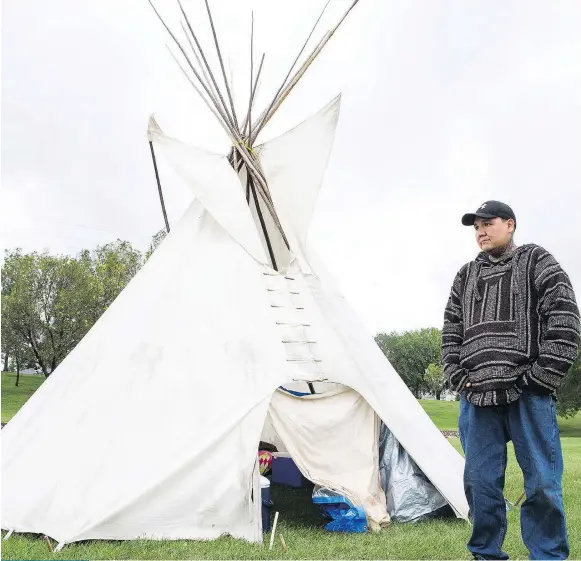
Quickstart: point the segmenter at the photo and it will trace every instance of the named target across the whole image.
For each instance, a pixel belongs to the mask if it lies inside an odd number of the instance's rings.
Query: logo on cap
[[[486,208],[487,204],[488,203],[484,203],[480,208],[479,206],[479,210],[482,210]]]

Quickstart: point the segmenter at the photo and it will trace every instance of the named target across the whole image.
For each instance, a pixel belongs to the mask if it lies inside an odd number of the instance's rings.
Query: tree
[[[392,365],[415,396],[419,398],[424,385],[424,376],[429,365],[433,363],[437,364],[441,363],[441,330],[434,328],[426,328],[417,330],[400,333],[393,332],[389,334],[383,333],[376,335],[375,340]]]
[[[71,351],[94,323],[93,317],[95,293],[95,282],[85,264],[78,260],[68,257],[34,253],[24,254],[17,250],[6,255],[4,268],[2,272],[2,286],[3,300],[2,321],[18,341],[17,347],[33,355],[36,362],[47,378],[65,356]]]
[[[573,417],[581,408],[581,353],[567,375],[557,393],[557,410],[558,414],[564,417]]]
[[[138,271],[143,262],[143,255],[128,242],[118,240],[112,243],[97,247],[94,251],[82,251],[77,258],[36,253],[24,254],[19,250],[7,251],[2,272],[2,322],[3,326],[2,349],[4,356],[15,359],[18,370],[23,360],[33,360],[47,377],[77,344]]]
[[[100,316],[107,309],[135,275],[143,264],[143,256],[141,252],[133,247],[130,242],[119,240],[99,247],[91,252],[86,250],[79,255],[78,260],[93,276],[95,296],[93,311],[93,324]]]
[[[2,347],[5,358],[5,367],[4,371],[8,371],[11,362],[16,372],[16,377],[15,386],[19,385],[21,367],[29,363],[31,358],[30,350],[25,340],[14,327],[11,317],[12,298],[8,295],[3,297],[2,308]]]
[[[167,235],[167,230],[163,229],[157,232],[152,238],[148,251],[146,252],[145,259],[146,261],[152,255],[155,250],[161,243]]]
[[[18,384],[21,358],[25,348],[29,351],[29,345],[25,326],[29,322],[25,321],[30,318],[34,302],[32,291],[28,289],[27,282],[32,277],[33,263],[33,258],[23,255],[19,249],[11,252],[5,252],[5,259],[2,271],[2,351],[5,356],[5,370],[9,365],[9,357],[13,357],[17,372],[16,386]]]
[[[21,338],[17,336],[11,339],[13,343],[10,356],[13,357],[13,362],[14,370],[16,373],[15,386],[18,387],[20,379],[20,372],[21,368],[29,363],[31,358],[30,349]]]
[[[446,386],[447,380],[442,363],[430,363],[427,368],[424,377],[424,387],[429,393],[433,393],[437,400],[441,399],[441,394]]]

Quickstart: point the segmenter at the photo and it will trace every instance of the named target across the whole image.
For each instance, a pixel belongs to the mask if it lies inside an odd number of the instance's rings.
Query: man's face
[[[504,220],[500,218],[485,219],[477,218],[474,224],[476,240],[482,251],[489,252],[494,252],[494,250],[507,246],[510,242],[512,234],[515,228],[515,224],[512,219]]]

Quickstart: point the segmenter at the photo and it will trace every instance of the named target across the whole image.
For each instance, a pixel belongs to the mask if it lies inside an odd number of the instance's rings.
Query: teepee
[[[304,475],[316,484],[340,492],[365,510],[370,528],[379,528],[389,521],[389,501],[380,483],[378,445],[381,421],[406,452],[423,475],[459,518],[467,518],[468,510],[462,483],[463,460],[430,420],[334,285],[306,238],[332,145],[340,107],[339,97],[297,127],[271,141],[257,146],[256,137],[337,28],[330,30],[294,74],[290,72],[269,107],[252,121],[253,93],[243,123],[238,120],[224,73],[225,94],[219,86],[184,11],[185,27],[198,65],[175,39],[189,67],[185,72],[231,138],[233,147],[227,156],[206,152],[166,135],[151,118],[147,138],[192,191],[194,201],[145,265],[85,337],[2,431],[2,527],[8,531],[42,533],[63,544],[88,539],[213,539],[225,534],[255,542],[262,541],[261,508],[257,454],[260,438],[275,440],[291,455]],[[300,398],[280,388],[305,389]]]

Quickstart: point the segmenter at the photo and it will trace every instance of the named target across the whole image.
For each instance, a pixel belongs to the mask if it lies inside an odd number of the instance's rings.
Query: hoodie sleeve
[[[534,267],[534,283],[538,298],[538,308],[542,328],[539,355],[526,376],[526,384],[541,393],[548,394],[552,393],[560,386],[561,382],[578,355],[581,328],[579,311],[575,296],[569,277],[550,253],[543,249]]]
[[[450,388],[454,391],[460,392],[464,389],[465,385],[468,380],[468,373],[460,367],[460,351],[464,337],[464,328],[462,306],[462,296],[464,276],[466,268],[463,268],[456,276],[453,283],[444,316],[444,325],[442,333],[442,357],[444,365],[444,371],[449,380]]]

